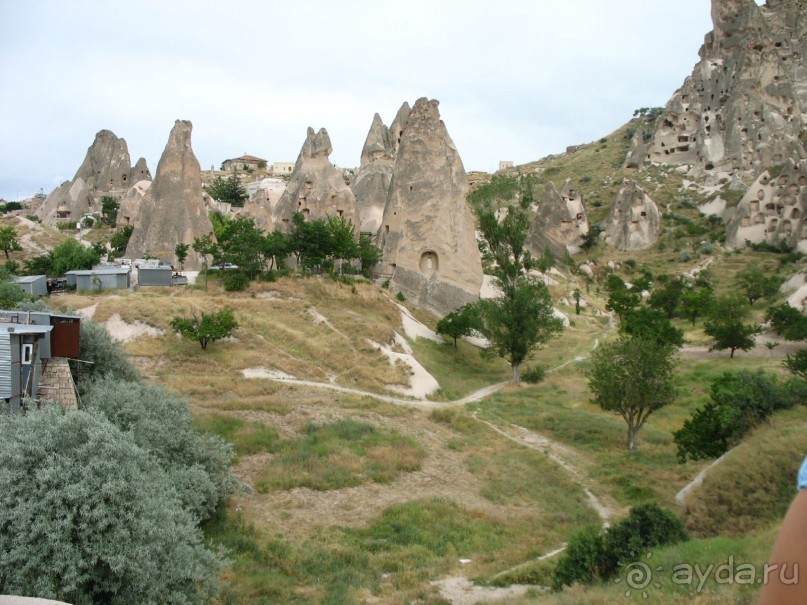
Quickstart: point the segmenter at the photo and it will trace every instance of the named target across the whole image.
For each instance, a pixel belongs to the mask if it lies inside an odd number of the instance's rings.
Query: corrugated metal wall
[[[12,364],[11,345],[11,336],[6,332],[0,332],[0,398],[10,398],[12,395],[12,368],[19,370],[17,364]]]

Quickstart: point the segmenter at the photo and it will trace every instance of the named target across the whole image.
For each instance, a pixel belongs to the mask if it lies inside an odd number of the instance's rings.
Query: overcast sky
[[[113,0],[0,0],[0,197],[11,200],[50,190],[74,176],[98,130],[107,129],[126,139],[133,163],[144,155],[153,174],[175,118],[193,121],[193,148],[204,170],[245,152],[272,161],[295,161],[308,126],[327,128],[333,144],[332,162],[343,167],[358,166],[361,149],[375,111],[389,124],[402,103],[426,96],[440,100],[440,112],[468,170],[495,171],[500,159],[524,163],[602,137],[626,122],[638,106],[663,106],[698,61],[698,50],[711,26],[709,0],[497,0],[415,0],[392,2],[381,0],[304,0],[270,1],[147,0],[121,2]]]

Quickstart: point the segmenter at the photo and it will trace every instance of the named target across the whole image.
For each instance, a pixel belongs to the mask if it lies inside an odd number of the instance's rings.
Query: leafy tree
[[[576,315],[580,315],[581,309],[581,293],[578,287],[572,292],[572,296],[575,301],[575,311]]]
[[[807,350],[804,349],[797,351],[793,354],[787,354],[784,364],[787,370],[794,375],[802,379],[807,380]]]
[[[264,269],[264,259],[265,239],[262,231],[256,227],[253,219],[239,217],[228,219],[217,233],[218,246],[214,254],[214,263],[231,263],[238,266],[238,271],[250,278],[254,277]]]
[[[741,290],[748,299],[750,306],[757,300],[764,297],[769,297],[776,294],[784,281],[784,277],[774,274],[769,274],[763,273],[759,268],[753,267],[738,273],[737,278],[738,284]]]
[[[355,229],[351,220],[341,216],[334,217],[330,215],[327,219],[327,224],[329,236],[329,246],[330,252],[334,259],[339,259],[340,274],[342,271],[342,267],[345,261],[349,262],[358,257],[358,246],[355,236]]]
[[[131,435],[136,444],[155,458],[174,484],[186,510],[192,513],[197,523],[209,518],[234,490],[236,483],[229,466],[234,454],[231,446],[217,436],[197,433],[193,427],[192,418],[187,401],[161,387],[122,381],[117,377],[108,375],[94,383],[82,399],[83,409],[100,413],[120,430]]]
[[[518,206],[510,206],[503,220],[499,223],[493,205],[477,205],[475,209],[479,222],[479,228],[495,266],[492,270],[495,286],[502,296],[491,299],[482,299],[475,304],[480,321],[480,331],[491,344],[486,353],[498,355],[508,361],[512,368],[514,383],[519,385],[519,367],[532,350],[545,343],[563,330],[563,323],[555,316],[550,295],[543,283],[527,275],[527,271],[532,267],[532,258],[524,246],[530,223],[525,211]]]
[[[480,330],[481,326],[475,305],[465,305],[459,309],[448,314],[436,323],[436,333],[453,339],[453,345],[455,352],[457,349],[457,340],[463,337],[470,336],[476,331]]]
[[[377,265],[381,258],[381,250],[373,244],[371,237],[365,234],[360,234],[358,244],[358,257],[361,267],[361,271],[364,276],[368,278],[372,278],[372,269]]]
[[[554,267],[556,262],[556,258],[553,252],[549,247],[545,247],[542,253],[541,257],[536,264],[536,268],[543,273],[547,273],[549,271]]]
[[[709,318],[704,325],[704,332],[715,340],[710,350],[721,350],[730,349],[732,359],[737,349],[747,351],[754,347],[755,341],[754,336],[762,331],[758,325],[743,323],[743,319],[748,311],[748,306],[744,304],[742,300],[735,296],[727,295],[715,299],[709,311]]]
[[[133,225],[126,225],[115,231],[110,238],[110,245],[114,253],[118,256],[122,256],[125,252],[134,229]]]
[[[641,304],[641,297],[639,293],[632,290],[624,289],[617,289],[612,291],[606,304],[606,309],[615,313],[623,320]]]
[[[763,372],[725,372],[711,383],[711,401],[694,413],[691,419],[685,421],[683,427],[673,435],[678,448],[678,459],[683,462],[688,458],[697,459],[718,457],[735,445],[751,430],[760,424],[775,411],[792,407],[802,395],[779,384],[775,377]]]
[[[679,305],[680,300],[684,290],[684,285],[679,278],[674,280],[669,280],[661,287],[654,290],[651,295],[648,304],[652,307],[660,310],[664,312],[669,319],[673,318]]]
[[[580,246],[584,251],[590,251],[599,242],[601,234],[603,230],[599,224],[593,224],[595,225],[590,225],[588,233],[583,236],[583,240]]]
[[[326,262],[332,252],[330,244],[330,234],[327,223],[321,219],[306,221],[302,213],[296,212],[292,215],[290,234],[290,250],[296,256],[298,264],[304,269],[314,272],[318,272],[324,268],[328,269]]]
[[[248,197],[247,192],[237,175],[232,174],[225,179],[218,176],[207,186],[206,190],[213,198],[221,202],[225,202],[238,207],[243,206],[245,201]]]
[[[190,245],[186,243],[178,243],[175,247],[174,253],[178,262],[180,266],[180,271],[184,270],[184,263],[187,258],[188,253],[190,248]]]
[[[620,327],[621,331],[627,335],[653,341],[661,345],[668,345],[680,348],[684,343],[683,331],[673,326],[663,311],[646,306],[639,306],[638,308],[628,312],[624,317]]]
[[[119,605],[158,603],[190,605],[207,603],[216,593],[216,579],[222,566],[218,558],[205,547],[204,539],[191,514],[185,511],[173,485],[156,460],[134,442],[132,435],[123,432],[100,415],[84,411],[63,412],[54,405],[42,411],[33,410],[26,415],[0,414],[0,493],[0,593],[54,598],[81,605],[96,603]]]
[[[714,296],[712,289],[708,287],[688,288],[682,292],[679,304],[679,311],[682,316],[690,320],[694,326],[697,319],[706,314],[713,302]]]
[[[807,317],[803,313],[786,303],[769,307],[766,314],[766,319],[777,333],[786,339],[792,341],[807,340]]]
[[[97,250],[86,248],[73,238],[69,238],[57,245],[49,252],[34,259],[26,264],[28,271],[34,274],[42,274],[54,276],[63,276],[67,271],[74,270],[90,269],[100,261],[100,255]]]
[[[20,285],[10,280],[0,281],[0,308],[5,309],[12,309],[22,302],[29,299],[29,297]]]
[[[276,231],[267,234],[263,243],[263,252],[264,258],[270,262],[270,268],[280,267],[290,252],[291,242],[288,234],[280,231]]]
[[[593,402],[606,411],[615,412],[622,416],[628,426],[627,439],[627,449],[633,451],[636,446],[636,436],[651,414],[673,401],[676,394],[673,382],[675,366],[675,347],[668,345],[661,345],[654,341],[633,337],[623,337],[616,341],[599,347],[592,355],[590,368],[587,372],[589,387],[594,395]]]
[[[190,318],[180,317],[175,317],[171,320],[170,324],[173,329],[184,337],[199,342],[202,349],[206,350],[208,343],[228,337],[239,325],[234,316],[233,310],[228,307],[214,313],[203,313],[199,317],[194,310]]]
[[[117,215],[120,205],[117,199],[111,196],[104,196],[101,198],[102,208],[102,219],[105,224],[114,226],[116,223]]]
[[[0,227],[0,248],[4,253],[8,261],[9,257],[9,252],[22,251],[22,247],[17,239],[17,233],[15,228],[10,226],[3,227]]]
[[[218,251],[218,246],[210,233],[206,235],[195,238],[191,247],[196,252],[201,256],[204,265],[205,281],[205,291],[207,291],[208,283],[208,262],[207,257],[210,255],[215,255]]]

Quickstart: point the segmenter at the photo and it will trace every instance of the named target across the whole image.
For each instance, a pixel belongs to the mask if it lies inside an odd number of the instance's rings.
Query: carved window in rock
[[[750,217],[747,216],[742,218],[741,226],[744,227],[749,227],[750,225]]]
[[[783,220],[781,226],[781,231],[782,235],[787,235],[789,236],[792,232],[792,225],[791,221],[787,220]]]
[[[770,221],[768,225],[767,232],[772,233],[773,233],[777,230],[778,224],[778,219],[775,218]]]
[[[791,212],[790,217],[792,219],[799,219],[800,217],[800,212],[798,208],[793,208]]]
[[[341,209],[339,209],[335,212],[337,212],[337,216],[342,217],[344,213],[345,212]]]
[[[639,230],[639,221],[632,221],[630,225],[630,231],[634,232]]]
[[[122,177],[122,181],[125,183],[126,182],[128,178],[127,175],[123,174]]]
[[[759,202],[757,201],[751,201],[750,204],[750,210],[753,214],[754,213],[759,211]]]
[[[305,207],[302,211],[303,216],[304,220],[308,221],[310,214],[310,209],[306,208]]]
[[[421,272],[426,276],[430,277],[436,274],[439,268],[439,261],[437,253],[430,250],[424,252],[421,256],[419,267]]]
[[[760,213],[759,213],[755,216],[754,220],[754,224],[764,224],[765,220],[764,214]]]
[[[772,203],[768,203],[765,207],[765,213],[771,215],[771,214],[775,214],[776,210],[776,206]]]

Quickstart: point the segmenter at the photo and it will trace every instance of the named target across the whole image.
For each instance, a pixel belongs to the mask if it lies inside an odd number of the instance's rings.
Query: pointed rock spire
[[[584,237],[589,231],[587,215],[582,196],[575,188],[571,180],[567,179],[560,193],[551,181],[546,184],[542,201],[528,234],[527,245],[534,256],[539,257],[543,251],[548,246],[557,258],[562,258],[567,251],[572,254],[577,253]]]
[[[625,180],[605,220],[606,242],[622,250],[638,250],[646,248],[655,243],[658,237],[660,226],[660,214],[655,204],[643,189],[632,180]]]

